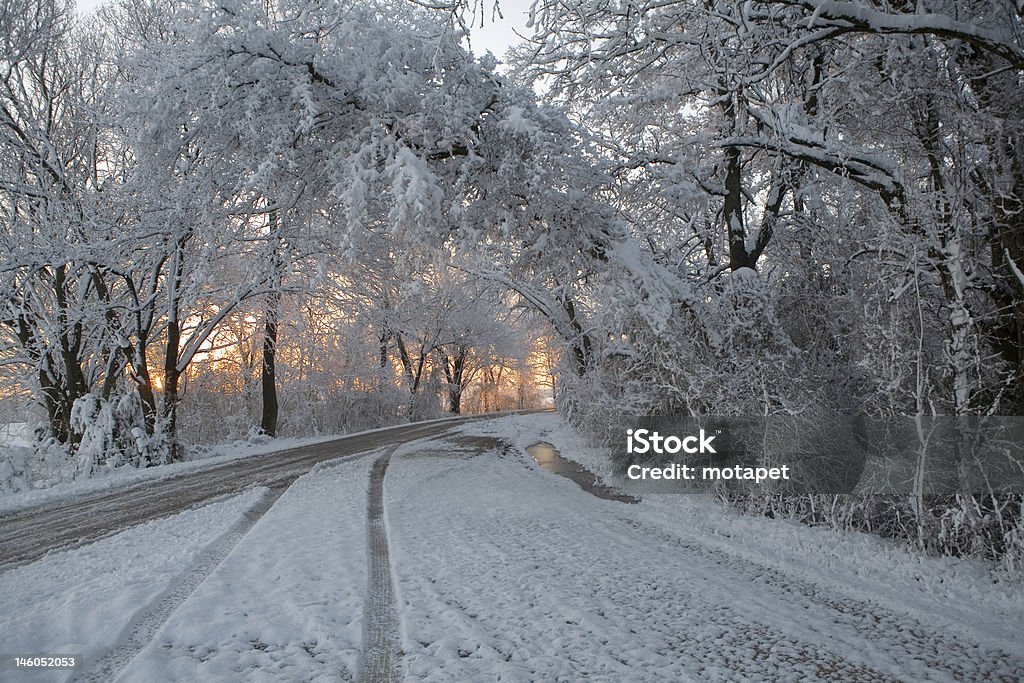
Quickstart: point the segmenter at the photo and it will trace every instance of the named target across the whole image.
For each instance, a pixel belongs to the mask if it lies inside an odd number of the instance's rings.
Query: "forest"
[[[599,440],[620,416],[1021,416],[1024,407],[1024,4],[1010,0],[534,0],[528,37],[503,56],[476,53],[470,43],[474,26],[501,17],[489,0],[114,0],[83,17],[69,0],[0,0],[0,421],[36,424],[31,451],[3,451],[0,478],[16,489],[31,461],[74,478],[120,466],[144,467],[185,459],[198,444],[256,435],[328,434],[441,415],[555,405],[575,426]],[[925,550],[982,556],[1016,566],[1024,559],[1024,503],[1020,495],[924,496],[730,497],[743,510],[901,538]]]

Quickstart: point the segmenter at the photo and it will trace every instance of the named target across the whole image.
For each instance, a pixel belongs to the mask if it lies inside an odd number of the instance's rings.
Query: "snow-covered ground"
[[[701,496],[660,495],[632,505],[593,497],[568,480],[541,470],[523,450],[540,439],[609,477],[600,455],[552,415],[519,416],[461,426],[456,435],[403,444],[391,457],[384,483],[384,515],[403,672],[408,681],[966,680],[1011,681],[1024,679],[1024,586],[1008,581],[996,582],[980,563],[917,556],[880,540],[734,514]],[[269,493],[257,490],[0,573],[0,641],[8,652],[82,654],[91,666],[112,649],[133,655],[120,681],[356,680],[365,654],[368,576],[367,502],[371,467],[379,451],[362,456],[320,465],[293,484],[133,650],[126,633],[210,551],[206,551]],[[65,680],[71,672],[51,672],[44,680]]]
[[[266,495],[266,489],[256,489],[198,509],[136,526],[119,534],[79,548],[51,554],[31,564],[0,572],[0,649],[7,654],[64,654],[92,657],[122,641],[136,616],[176,582],[187,575],[201,553],[239,520],[242,515]],[[21,681],[49,681],[65,679],[70,672],[37,672],[0,670],[0,680]]]
[[[456,460],[443,450],[392,459],[388,490],[396,572],[403,602],[408,671],[412,680],[794,680],[944,680],[1018,680],[1024,673],[1024,590],[1019,584],[993,583],[982,564],[917,557],[881,541],[859,535],[846,536],[777,521],[736,516],[702,496],[656,495],[635,506],[586,495],[571,482],[540,471],[521,452],[539,436],[595,467],[603,463],[555,416],[511,418],[464,427],[463,433],[500,435],[518,445],[514,452]]]
[[[805,575],[838,585],[849,594],[887,604],[895,603],[928,621],[934,619],[953,629],[970,629],[971,635],[1024,647],[1024,586],[1019,577],[1004,577],[980,560],[929,556],[907,550],[904,546],[872,535],[857,533],[839,533],[823,528],[812,528],[795,522],[742,515],[700,494],[656,494],[645,496],[642,508],[644,521],[747,560],[782,568],[797,569]],[[512,443],[522,450],[541,439],[555,445],[562,456],[581,464],[607,483],[630,493],[630,483],[615,475],[608,456],[590,444],[556,414],[529,416],[514,416],[468,425],[460,429],[463,433],[496,436]]]
[[[366,578],[366,496],[371,458],[322,465],[295,482],[220,566],[171,617],[149,647],[142,652],[120,678],[124,681],[324,681],[353,680],[359,663]]]

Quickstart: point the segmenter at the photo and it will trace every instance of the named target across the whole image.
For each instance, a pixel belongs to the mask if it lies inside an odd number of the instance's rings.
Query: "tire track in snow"
[[[364,683],[395,683],[401,679],[400,649],[398,630],[399,622],[391,573],[387,531],[384,519],[384,499],[383,484],[390,459],[398,446],[391,448],[376,460],[372,468],[368,501],[368,597],[364,624],[362,669],[360,680]]]
[[[286,490],[287,486],[270,489],[251,507],[245,512],[240,520],[205,549],[194,564],[167,589],[136,615],[124,630],[118,644],[96,660],[88,670],[72,678],[74,682],[93,683],[104,683],[115,680],[119,674],[143,648],[147,646],[160,628],[177,608],[194,592]]]

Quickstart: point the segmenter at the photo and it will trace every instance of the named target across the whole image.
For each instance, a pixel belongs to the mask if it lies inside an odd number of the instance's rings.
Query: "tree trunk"
[[[379,340],[379,367],[383,370],[387,368],[389,359],[388,352],[388,343],[390,339],[390,333],[381,333]]]
[[[447,354],[441,353],[442,366],[445,373],[448,386],[449,412],[453,414],[461,414],[461,399],[464,388],[466,365],[469,353],[469,348],[461,345],[456,356],[450,358]]]
[[[185,458],[178,440],[177,431],[177,410],[180,399],[179,386],[182,372],[179,366],[179,358],[181,338],[181,326],[179,318],[181,284],[184,266],[184,248],[191,235],[186,235],[178,240],[173,256],[168,286],[168,314],[166,347],[164,358],[164,388],[163,425],[167,441],[167,451],[157,464],[169,461],[176,462]]]
[[[165,379],[164,386],[164,403],[163,408],[164,426],[168,441],[167,445],[168,449],[167,458],[172,462],[183,460],[183,455],[177,436],[177,411],[179,400],[179,387],[181,374],[178,368],[178,356],[180,340],[180,327],[175,319],[168,322],[167,333],[167,341],[164,366]]]
[[[141,403],[145,427],[147,435],[153,436],[155,432],[157,408],[152,383],[151,375],[146,357],[146,349],[148,345],[148,337],[140,331],[138,343],[129,351],[132,357],[131,363],[134,370],[137,390]]]
[[[585,376],[591,365],[593,352],[591,339],[580,323],[572,298],[565,297],[561,302],[566,313],[572,330],[576,333],[575,338],[569,341],[573,355],[576,374],[580,377]]]
[[[280,211],[274,208],[268,215],[269,238],[273,241],[272,257],[274,268],[274,280],[275,288],[269,296],[265,316],[265,323],[261,370],[262,410],[260,431],[271,437],[276,437],[277,433],[279,410],[276,377],[276,354],[278,331],[278,320],[281,297],[280,291],[284,273],[283,245],[281,232],[282,224]]]
[[[743,212],[741,150],[737,147],[728,147],[725,151],[726,161],[725,196],[724,200],[723,215],[728,241],[730,261],[730,270],[734,271],[744,268],[756,269],[756,259],[752,259],[746,248],[746,235]],[[731,105],[728,111],[733,112]]]
[[[274,294],[271,298],[266,314],[262,360],[262,406],[261,431],[271,437],[277,436],[277,426],[279,409],[278,402],[276,379],[276,348],[277,344],[279,295]]]

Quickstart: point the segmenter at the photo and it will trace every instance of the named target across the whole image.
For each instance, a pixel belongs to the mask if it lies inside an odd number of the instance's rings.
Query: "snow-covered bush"
[[[31,474],[29,468],[29,463],[32,453],[32,448],[25,446],[1,446],[0,451],[0,492],[16,492],[30,488],[31,484]]]
[[[106,464],[107,458],[113,453],[115,424],[113,407],[109,402],[90,393],[74,402],[70,417],[72,429],[80,435],[77,451],[78,469],[83,476],[91,476],[99,466]]]
[[[78,476],[90,476],[101,469],[111,469],[124,466],[144,467],[151,464],[151,439],[146,432],[141,407],[136,394],[124,394],[111,401],[90,393],[76,400],[71,411],[71,427],[81,436],[75,451]]]
[[[775,316],[768,286],[753,270],[745,269],[725,275],[698,293],[702,300],[699,311],[682,307],[666,324],[659,325],[627,304],[607,310],[597,324],[615,331],[599,341],[595,353],[600,360],[583,375],[564,372],[560,404],[574,423],[592,432],[628,416],[659,415],[745,415],[794,414],[803,412],[813,402],[801,379],[801,353],[788,338]]]

